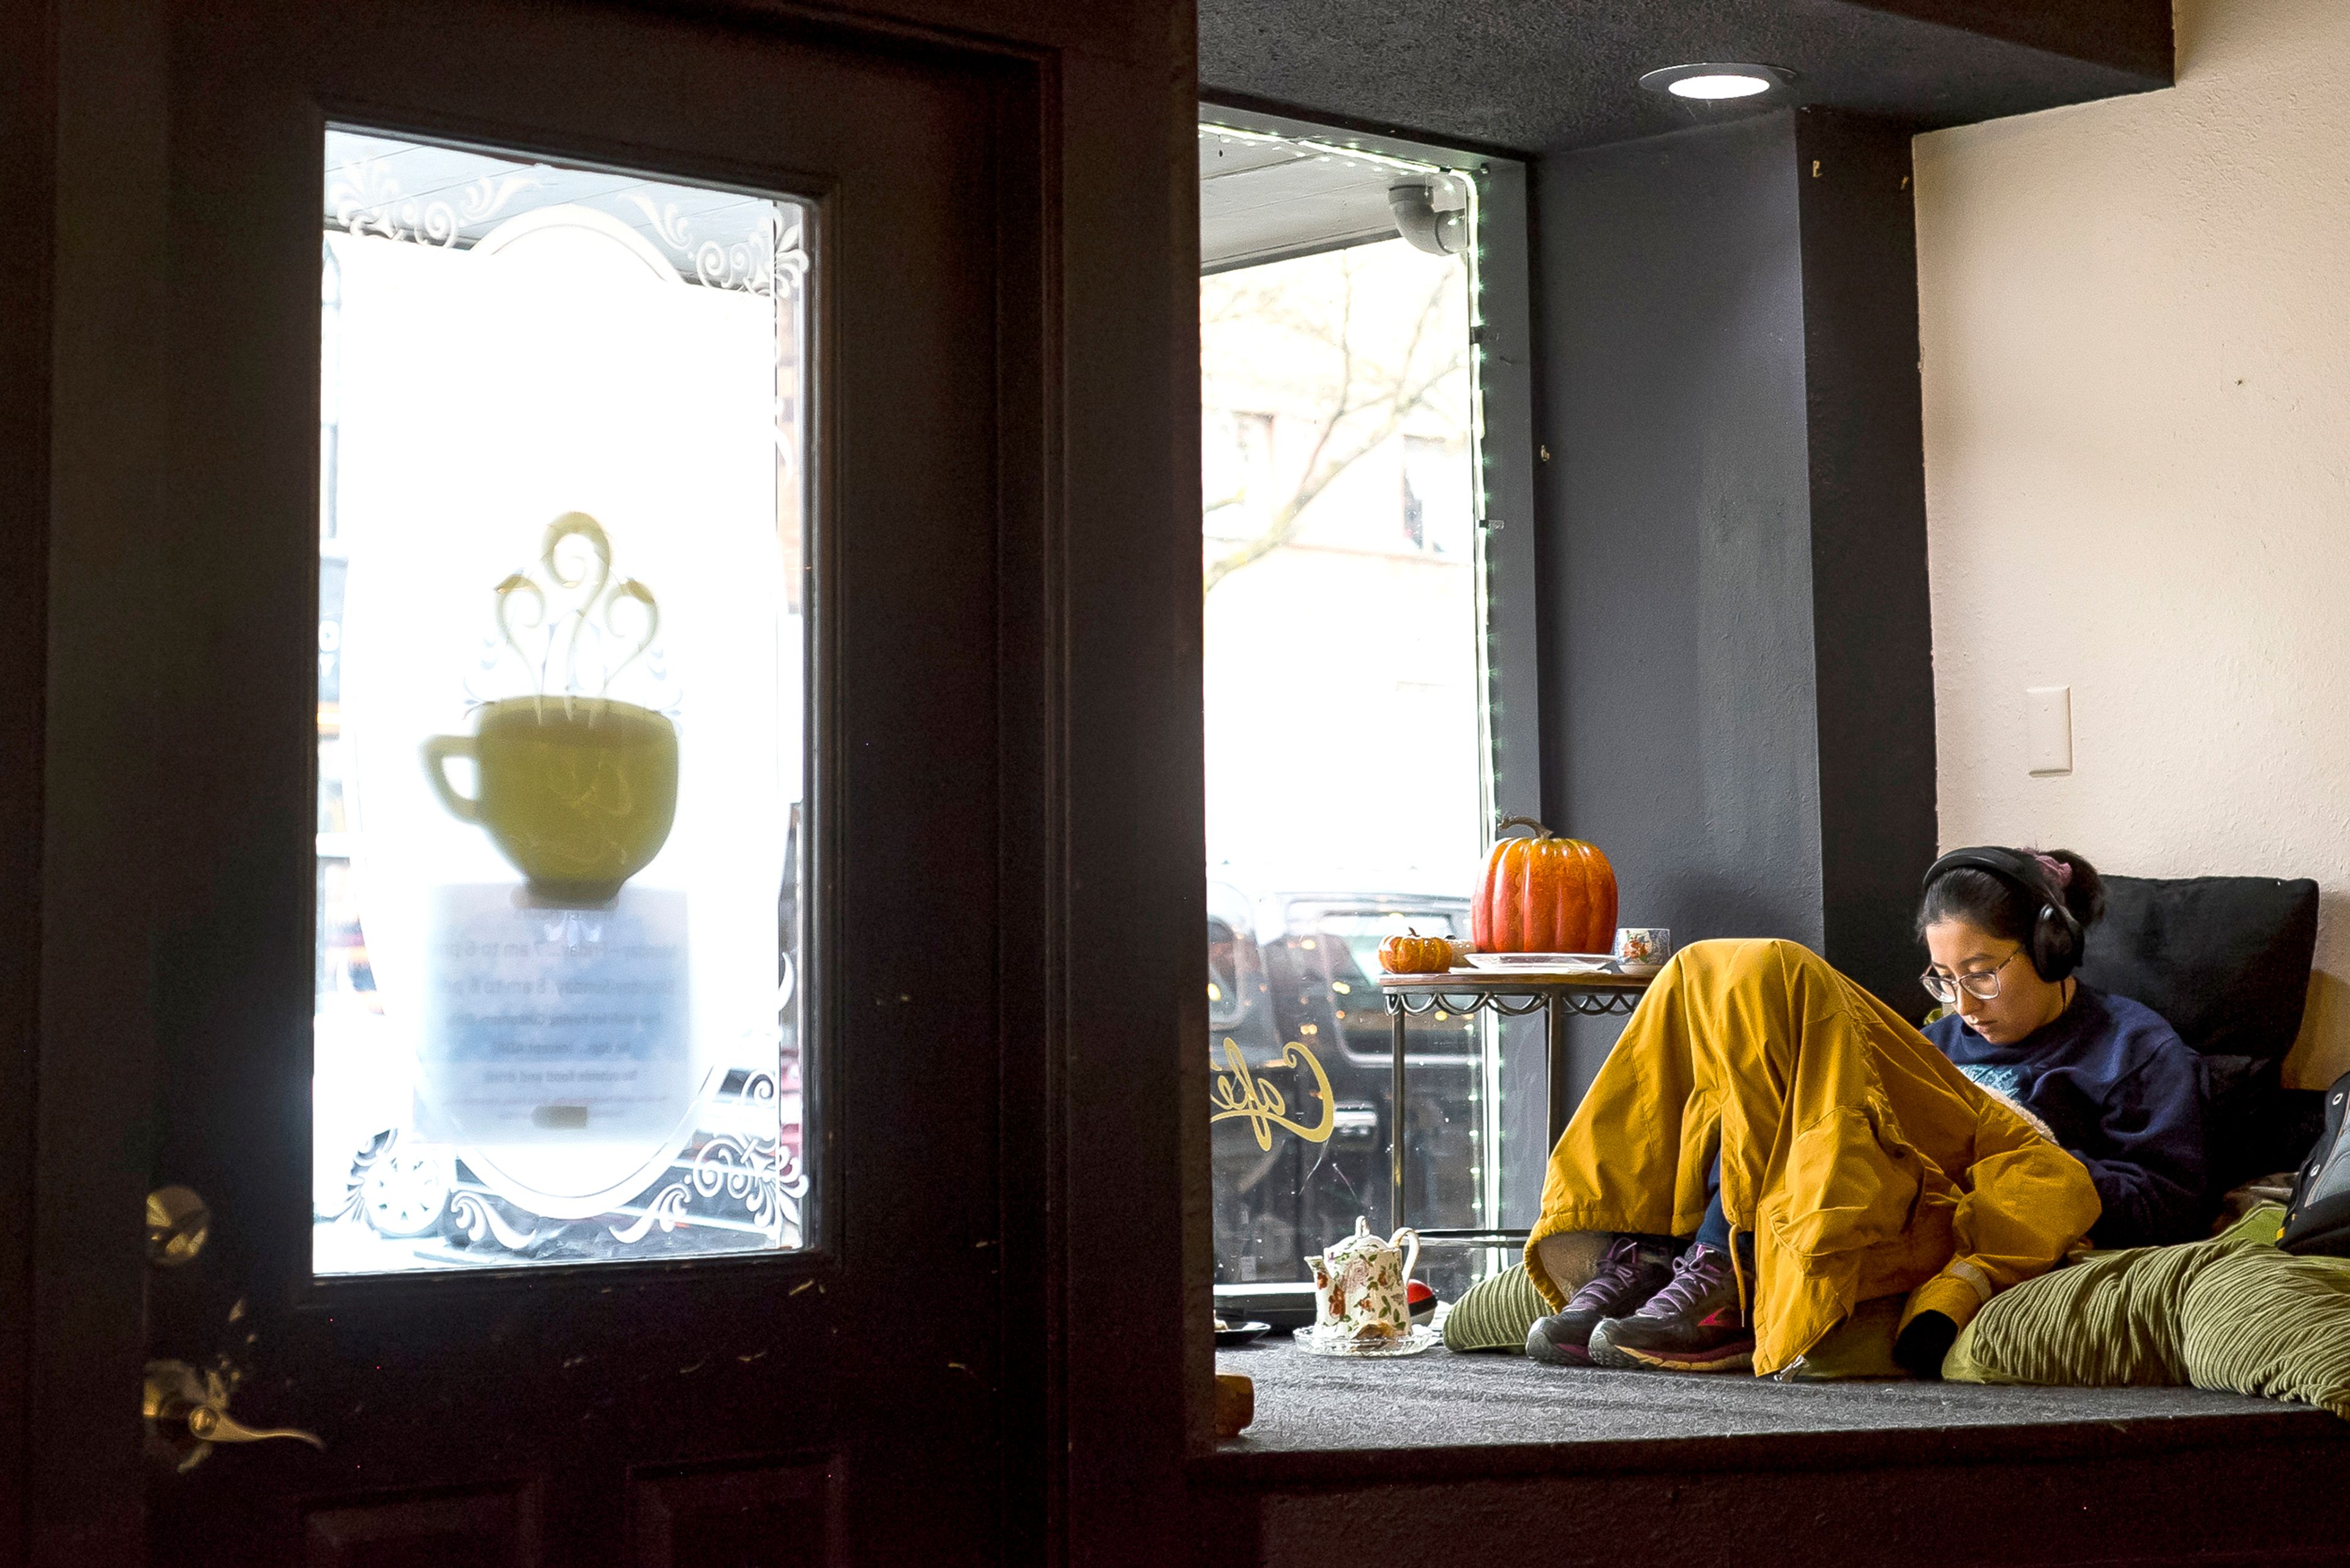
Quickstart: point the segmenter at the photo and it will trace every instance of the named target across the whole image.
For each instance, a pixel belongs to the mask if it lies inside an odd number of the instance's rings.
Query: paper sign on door
[[[629,886],[607,910],[534,908],[513,884],[474,884],[435,888],[421,1064],[427,1136],[469,1145],[619,1144],[640,1149],[676,1129],[691,1098],[686,894]]]

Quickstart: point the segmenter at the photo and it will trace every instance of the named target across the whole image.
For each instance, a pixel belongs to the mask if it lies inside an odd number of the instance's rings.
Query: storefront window
[[[1389,237],[1212,273],[1202,279],[1202,519],[1211,1098],[1218,1285],[1258,1289],[1311,1279],[1303,1259],[1367,1217],[1376,1227],[1470,1228],[1489,1223],[1487,1037],[1479,1021],[1434,1015],[1409,1021],[1406,1104],[1392,1103],[1390,1022],[1376,983],[1378,942],[1406,929],[1466,938],[1468,892],[1482,847],[1488,783],[1481,706],[1477,439],[1469,263]],[[1388,1153],[1399,1119],[1410,1162],[1403,1216],[1393,1214]],[[1426,1253],[1423,1273],[1473,1267],[1458,1251]],[[1378,213],[1393,168],[1364,161]]]

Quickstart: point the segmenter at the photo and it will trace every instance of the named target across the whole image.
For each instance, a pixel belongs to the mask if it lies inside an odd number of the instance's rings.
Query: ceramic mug
[[[473,735],[429,737],[421,747],[427,774],[443,805],[461,820],[480,825],[543,902],[593,907],[612,902],[623,884],[659,855],[673,826],[679,775],[679,736],[668,717],[639,706],[604,699],[523,697],[491,702],[476,710]],[[446,774],[447,760],[460,755],[474,761],[477,794],[472,799],[458,794]]]
[[[1406,1227],[1386,1239],[1369,1231],[1367,1218],[1359,1218],[1355,1233],[1305,1261],[1315,1278],[1317,1330],[1330,1337],[1355,1340],[1408,1336],[1410,1325],[1407,1287],[1419,1249],[1417,1232]]]
[[[1617,930],[1612,954],[1617,961],[1626,964],[1642,966],[1661,966],[1671,952],[1669,928],[1626,928]]]

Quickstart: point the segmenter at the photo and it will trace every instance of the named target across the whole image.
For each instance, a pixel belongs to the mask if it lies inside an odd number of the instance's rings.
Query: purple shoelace
[[[1640,1309],[1640,1315],[1669,1317],[1690,1314],[1731,1271],[1729,1255],[1711,1246],[1696,1246],[1677,1264],[1671,1280]]]
[[[1573,1296],[1568,1310],[1608,1310],[1635,1284],[1639,1248],[1638,1239],[1625,1235],[1613,1242],[1603,1256],[1595,1275]]]

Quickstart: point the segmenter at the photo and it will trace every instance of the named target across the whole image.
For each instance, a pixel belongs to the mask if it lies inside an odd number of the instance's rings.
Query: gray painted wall
[[[1732,935],[1789,937],[1818,950],[1898,1007],[1922,1006],[1908,923],[1916,880],[1934,854],[1931,693],[1907,128],[1858,117],[1788,112],[1541,161],[1537,181],[1540,377],[1540,541],[1545,821],[1606,849],[1617,868],[1623,923],[1669,926],[1677,944]],[[1616,1024],[1579,1023],[1573,1056],[1578,1095],[1604,1059]],[[1513,1192],[1539,1183],[1523,1133],[1504,1148]]]
[[[1801,256],[1793,119],[1779,116],[1544,161],[1540,180],[1545,401],[1538,419],[1552,457],[1540,470],[1546,505],[1543,545],[1547,809],[1553,828],[1599,843],[1617,866],[1622,923],[1671,926],[1678,944],[1706,937],[1769,934],[1824,943]]]
[[[1793,117],[1781,114],[1542,160],[1537,173],[1538,434],[1550,456],[1539,464],[1545,822],[1603,847],[1617,870],[1621,923],[1670,927],[1677,943],[1728,935],[1776,935],[1824,945],[1801,248]],[[1511,1220],[1532,1219],[1547,1148],[1527,1052],[1513,1050],[1503,1153]],[[1618,1021],[1575,1020],[1570,1054],[1578,1098],[1621,1029]]]

